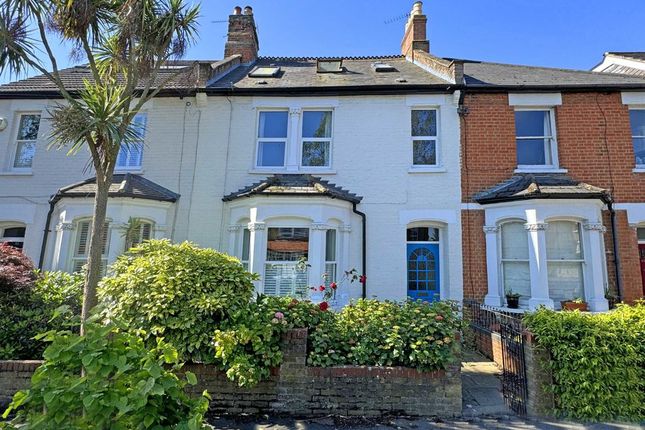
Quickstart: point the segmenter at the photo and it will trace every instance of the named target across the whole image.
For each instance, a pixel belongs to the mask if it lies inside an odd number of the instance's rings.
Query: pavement
[[[496,416],[513,415],[512,411],[506,406],[502,393],[501,377],[502,373],[500,368],[493,362],[476,352],[472,351],[464,351],[464,355],[461,368],[462,376],[462,416],[469,418],[487,415]]]

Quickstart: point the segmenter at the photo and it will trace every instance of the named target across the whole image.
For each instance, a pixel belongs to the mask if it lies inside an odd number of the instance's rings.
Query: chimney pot
[[[422,5],[423,5],[422,1],[418,1],[414,3],[413,6],[411,14],[414,15],[421,15],[422,13]]]
[[[234,6],[233,13],[231,14],[236,15],[241,15],[242,11],[241,7],[240,6],[236,6],[235,8]]]
[[[253,14],[253,10],[252,7],[248,6],[247,5],[244,9],[244,14],[247,15],[251,15]]]

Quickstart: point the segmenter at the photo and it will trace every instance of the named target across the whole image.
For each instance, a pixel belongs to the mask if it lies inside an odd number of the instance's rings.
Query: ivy
[[[196,376],[186,371],[186,380],[179,378],[176,373],[181,367],[176,349],[162,341],[158,341],[154,348],[149,348],[138,336],[121,331],[115,324],[101,325],[92,322],[85,324],[86,335],[80,336],[68,331],[45,333],[44,338],[51,343],[44,353],[44,363],[34,373],[30,390],[18,391],[3,418],[16,411],[16,416],[5,428],[26,428],[31,430],[86,429],[169,429],[195,430],[203,428],[203,418],[208,406],[207,392],[200,399],[191,399],[185,392],[186,384],[196,384]]]
[[[634,306],[620,305],[612,312],[600,314],[591,314],[576,312],[557,312],[541,309],[525,317],[525,323],[536,338],[538,345],[549,351],[551,358],[547,364],[553,373],[556,414],[569,418],[595,421],[618,420],[641,421],[645,419],[645,304],[641,302]]]

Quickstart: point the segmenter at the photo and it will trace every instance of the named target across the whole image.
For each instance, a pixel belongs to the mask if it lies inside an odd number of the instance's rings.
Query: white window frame
[[[10,162],[10,170],[14,172],[23,173],[27,173],[32,172],[33,166],[33,161],[35,157],[37,149],[42,123],[42,111],[22,111],[17,113],[17,119],[15,129],[13,136],[13,150],[11,151]],[[18,136],[20,132],[20,124],[23,116],[28,116],[30,115],[37,115],[40,117],[39,122],[39,130],[35,140],[19,140]],[[30,166],[28,167],[16,167],[15,164],[19,143],[33,142],[35,147]]]
[[[0,243],[12,242],[17,243],[22,243],[22,246],[18,249],[24,249],[25,238],[27,232],[27,228],[26,224],[18,222],[0,222]],[[17,236],[8,237],[4,237],[5,230],[12,228],[25,228],[25,235],[21,237]]]
[[[409,131],[410,165],[410,171],[436,171],[442,168],[443,164],[442,159],[442,154],[440,141],[441,131],[441,116],[440,107],[429,105],[416,105],[410,107],[408,117]],[[435,111],[436,115],[436,136],[412,136],[412,115],[413,111]],[[418,141],[421,140],[431,140],[435,142],[435,164],[414,164],[414,141]]]
[[[313,171],[320,170],[328,170],[332,168],[333,158],[333,140],[335,124],[335,118],[334,109],[330,108],[305,108],[300,111],[299,120],[298,147],[299,170],[309,170]],[[306,138],[303,136],[304,120],[304,116],[305,112],[330,112],[332,123],[330,137],[326,138]],[[329,164],[326,166],[308,166],[303,164],[304,144],[306,139],[307,142],[329,142]]]
[[[515,119],[515,112],[538,111],[542,112],[547,111],[549,112],[549,118],[551,125],[551,144],[548,152],[545,148],[545,155],[548,153],[551,158],[551,164],[536,165],[530,164],[517,164],[517,171],[551,171],[559,169],[558,148],[557,130],[556,123],[555,108],[552,106],[532,106],[528,107],[524,106],[516,106],[514,109],[514,121]],[[516,159],[517,157],[517,140],[543,139],[546,140],[547,136],[527,136],[517,137],[517,126],[515,123],[515,139]]]
[[[576,224],[578,228],[578,236],[579,238],[582,257],[581,259],[553,259],[549,257],[548,247],[546,242],[546,238],[545,236],[544,251],[546,257],[547,277],[548,275],[548,266],[552,263],[578,263],[580,264],[582,279],[582,297],[585,301],[588,295],[587,288],[588,281],[587,276],[587,265],[586,261],[587,257],[587,253],[585,252],[586,240],[583,227],[583,222],[577,219],[559,218],[547,219],[547,235],[548,231],[549,225],[556,222],[566,222]],[[549,297],[552,299],[550,291],[550,284],[549,287]]]
[[[506,293],[506,288],[504,274],[504,262],[518,262],[527,263],[528,266],[529,282],[530,287],[531,277],[529,245],[528,233],[525,232],[528,257],[525,259],[518,259],[504,258],[503,251],[503,228],[505,224],[516,223],[522,224],[523,231],[525,231],[524,225],[526,224],[526,220],[518,218],[510,218],[499,221],[497,224],[498,229],[497,236],[498,267],[498,273],[499,285],[502,297],[504,297]],[[531,291],[529,291],[529,296],[521,296],[522,298],[531,299]],[[513,292],[517,292],[514,289]]]
[[[323,257],[323,268],[326,275],[325,281],[325,285],[328,286],[333,282],[338,282],[338,258],[340,249],[339,248],[339,238],[338,229],[334,228],[330,228],[325,231],[325,254]],[[328,234],[333,231],[335,236],[334,256],[334,260],[327,260],[327,246]],[[333,272],[335,272],[331,274],[327,271],[328,266],[333,266]]]
[[[143,167],[143,163],[145,144],[148,127],[147,126],[148,120],[148,116],[147,112],[138,112],[133,119],[133,122],[136,117],[144,117],[144,123],[143,136],[141,140],[136,142],[130,142],[130,147],[135,145],[140,146],[141,157],[140,158],[140,162],[138,166],[128,166],[126,161],[126,165],[119,165],[118,163],[121,157],[122,151],[126,151],[126,160],[130,160],[131,154],[129,148],[122,144],[119,149],[117,156],[115,168],[115,172],[137,172],[141,171]]]
[[[249,267],[249,263],[252,250],[250,246],[251,242],[251,232],[248,227],[241,227],[240,248],[240,261],[244,269],[248,271]],[[248,249],[245,245],[245,236],[248,236]],[[246,251],[246,259],[244,255]]]
[[[253,163],[255,169],[260,170],[272,170],[279,171],[286,170],[287,166],[287,161],[290,148],[291,132],[291,115],[288,106],[284,108],[258,108],[257,111],[255,123],[255,157]],[[263,138],[259,136],[260,132],[260,118],[263,112],[287,112],[287,133],[285,138]],[[261,140],[263,142],[284,142],[285,146],[282,166],[264,166],[259,164],[260,144]]]
[[[630,122],[630,134],[632,138],[632,146],[634,153],[634,157],[635,169],[639,171],[641,171],[645,170],[645,163],[639,164],[636,163],[636,159],[634,141],[635,138],[640,138],[645,139],[645,135],[633,135],[631,131],[631,120]],[[645,107],[642,106],[638,107],[633,107],[631,106],[627,109],[630,111],[645,111]]]
[[[92,218],[81,218],[74,221],[74,232],[75,232],[70,260],[70,272],[74,272],[75,267],[77,262],[82,261],[86,263],[88,258],[92,231]],[[102,272],[105,273],[109,253],[111,233],[112,226],[110,220],[106,219],[105,222],[107,229],[105,232],[106,239],[105,244],[104,251],[101,258],[102,264]],[[86,252],[82,255],[78,254],[78,250],[80,239],[80,228],[81,224],[86,222],[89,223],[86,247]]]

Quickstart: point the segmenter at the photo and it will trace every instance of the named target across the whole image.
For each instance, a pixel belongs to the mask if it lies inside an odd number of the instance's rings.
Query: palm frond
[[[0,73],[8,71],[11,76],[21,76],[28,70],[30,66],[27,58],[38,58],[35,54],[36,42],[30,35],[28,16],[21,13],[21,9],[15,8],[11,8],[7,4],[0,9]]]

